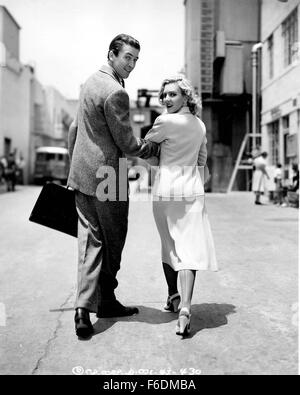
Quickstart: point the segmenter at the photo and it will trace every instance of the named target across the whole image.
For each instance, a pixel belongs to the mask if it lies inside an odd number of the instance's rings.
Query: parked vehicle
[[[68,151],[66,148],[58,147],[40,147],[36,149],[34,180],[36,184],[42,184],[48,181],[58,181],[62,183],[62,184],[66,184],[68,176],[70,165]]]

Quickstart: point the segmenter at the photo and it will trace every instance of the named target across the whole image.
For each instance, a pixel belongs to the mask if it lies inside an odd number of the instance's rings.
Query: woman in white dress
[[[252,184],[252,189],[255,194],[255,205],[259,205],[263,204],[260,201],[260,196],[264,194],[267,189],[267,179],[271,179],[270,178],[266,170],[268,153],[267,152],[263,152],[263,153],[255,158],[253,164],[255,169],[253,173]]]
[[[168,286],[168,298],[164,310],[177,313],[181,301],[181,307],[176,328],[176,334],[184,336],[190,332],[191,305],[196,272],[200,270],[217,270],[217,264],[213,239],[205,205],[204,186],[205,178],[208,178],[208,170],[206,166],[207,155],[206,142],[206,131],[204,123],[199,119],[197,115],[200,108],[190,83],[182,76],[177,76],[163,81],[158,100],[166,107],[166,112],[157,118],[152,128],[145,137],[146,139],[160,144],[160,151],[159,166],[153,186],[153,213],[161,239],[163,268]],[[181,297],[178,292],[177,284],[178,272],[181,286]]]

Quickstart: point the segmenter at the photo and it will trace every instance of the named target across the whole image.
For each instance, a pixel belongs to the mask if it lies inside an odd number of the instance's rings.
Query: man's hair
[[[126,34],[119,34],[112,40],[109,46],[109,50],[107,56],[109,60],[109,52],[113,50],[114,55],[118,57],[119,52],[122,48],[124,44],[130,45],[131,46],[139,50],[140,50],[140,42],[131,36]]]

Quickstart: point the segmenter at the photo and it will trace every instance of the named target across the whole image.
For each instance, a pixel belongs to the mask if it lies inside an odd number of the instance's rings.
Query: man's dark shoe
[[[94,330],[90,320],[89,313],[90,312],[86,309],[82,308],[77,308],[76,311],[74,319],[75,323],[75,327],[76,335],[81,338],[88,338],[93,334]]]
[[[137,307],[133,307],[123,306],[119,301],[115,300],[110,300],[112,301],[103,301],[98,310],[97,315],[98,318],[103,318],[118,317],[129,316],[140,313]]]

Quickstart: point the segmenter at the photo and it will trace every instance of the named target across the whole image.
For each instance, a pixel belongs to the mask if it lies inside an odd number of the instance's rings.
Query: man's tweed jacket
[[[129,98],[127,93],[120,83],[117,76],[112,68],[109,65],[100,67],[100,70],[93,74],[82,87],[77,115],[74,126],[74,132],[71,136],[71,127],[69,135],[69,150],[71,161],[68,185],[74,189],[91,196],[95,196],[97,187],[100,181],[96,176],[98,169],[102,166],[111,166],[117,171],[119,167],[119,158],[124,157],[124,154],[135,156],[142,156],[141,148],[143,144],[142,140],[134,136],[130,123],[129,112]]]

